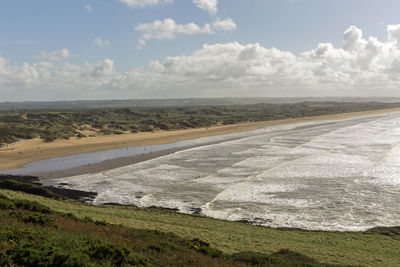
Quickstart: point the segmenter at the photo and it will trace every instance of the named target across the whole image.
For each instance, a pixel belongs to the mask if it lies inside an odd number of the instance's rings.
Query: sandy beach
[[[271,121],[243,123],[231,125],[181,130],[177,131],[160,131],[147,133],[129,133],[122,135],[113,135],[90,137],[78,139],[73,137],[69,140],[57,140],[53,142],[47,143],[39,139],[26,140],[16,145],[10,150],[0,150],[0,170],[7,170],[21,167],[26,164],[42,160],[53,158],[113,149],[129,147],[164,144],[210,136],[222,135],[236,132],[253,130],[270,126],[282,124],[311,121],[343,119],[361,116],[379,114],[400,111],[398,107],[397,109],[390,109],[348,113],[313,117],[308,117]]]

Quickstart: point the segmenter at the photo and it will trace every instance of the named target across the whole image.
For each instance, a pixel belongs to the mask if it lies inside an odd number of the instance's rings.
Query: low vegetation
[[[0,266],[7,266],[164,266],[329,266],[302,254],[285,249],[268,255],[263,253],[243,252],[230,255],[210,246],[210,244],[199,239],[185,239],[174,234],[157,231],[135,229],[100,221],[94,221],[89,217],[79,219],[71,213],[66,214],[52,210],[36,201],[18,199],[0,194]],[[29,194],[24,196],[29,198]]]
[[[94,192],[89,192],[77,190],[66,189],[49,186],[44,186],[38,182],[38,177],[32,176],[20,176],[6,175],[0,174],[0,189],[6,189],[23,192],[30,194],[38,195],[43,196],[50,198],[57,199],[73,199],[77,200],[86,199],[92,199],[98,194]]]
[[[19,109],[4,109],[0,111],[0,143],[11,143],[21,139],[40,138],[49,142],[58,139],[68,139],[72,137],[81,138],[98,134],[106,135],[113,134],[123,134],[129,132],[146,132],[158,130],[174,130],[205,127],[217,125],[226,125],[244,122],[252,122],[332,114],[400,107],[400,103],[380,103],[376,102],[362,103],[338,102],[301,102],[303,103],[281,104],[233,105],[215,106],[148,107],[122,108],[56,109],[31,109],[27,110]]]
[[[250,225],[245,223],[224,221],[193,215],[185,215],[170,211],[154,208],[145,209],[141,208],[109,205],[101,206],[92,206],[69,200],[63,200],[28,194],[22,192],[0,189],[0,265],[14,264],[25,266],[36,266],[41,264],[45,266],[396,266],[400,265],[400,228],[377,228],[364,232],[337,232],[307,231],[295,229],[275,229]]]
[[[39,185],[31,183],[25,183],[18,181],[17,181],[10,179],[6,179],[2,180],[3,176],[5,175],[0,175],[0,188],[4,189],[8,189],[18,191],[24,192],[32,194],[39,195],[51,198],[60,199],[61,197],[48,189],[44,188]]]

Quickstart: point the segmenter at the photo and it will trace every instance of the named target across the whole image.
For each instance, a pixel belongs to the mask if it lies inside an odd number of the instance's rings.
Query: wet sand
[[[80,154],[120,148],[165,144],[186,140],[190,140],[199,138],[253,130],[275,125],[300,122],[342,119],[350,118],[360,116],[386,113],[400,111],[400,107],[395,109],[390,109],[369,111],[348,113],[311,117],[297,118],[271,121],[244,123],[232,125],[174,131],[159,131],[151,133],[138,133],[134,134],[130,133],[122,135],[100,136],[83,138],[79,139],[75,138],[68,140],[59,140],[49,143],[44,142],[40,139],[26,140],[14,146],[12,150],[0,150],[0,170],[8,170],[18,168],[30,163],[51,158],[62,157]],[[184,149],[182,148],[157,152],[151,155],[141,156],[135,156],[108,160],[103,162],[80,167],[57,173],[42,173],[46,176],[55,176],[60,177],[101,171],[127,165],[172,153]]]
[[[72,168],[62,170],[58,170],[45,172],[36,172],[32,175],[38,176],[45,179],[48,178],[59,178],[85,174],[95,173],[117,168],[149,160],[156,158],[174,153],[183,150],[193,148],[199,146],[211,144],[210,142],[205,144],[182,147],[170,149],[154,152],[150,154],[149,153],[141,155],[130,156],[111,159],[100,162]]]

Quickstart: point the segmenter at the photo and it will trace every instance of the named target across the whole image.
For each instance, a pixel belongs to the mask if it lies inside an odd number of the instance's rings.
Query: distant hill
[[[52,109],[95,108],[107,108],[130,107],[163,107],[196,106],[204,106],[209,105],[213,106],[226,105],[249,105],[263,103],[297,103],[307,101],[313,101],[322,102],[326,101],[345,102],[400,102],[400,98],[371,98],[341,97],[304,97],[300,98],[288,97],[286,98],[194,98],[172,99],[148,99],[114,100],[88,100],[66,101],[48,101],[38,102],[34,101],[14,102],[0,102],[0,109]]]

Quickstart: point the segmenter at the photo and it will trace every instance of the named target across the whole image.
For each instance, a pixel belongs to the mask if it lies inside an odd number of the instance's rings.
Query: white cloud
[[[231,31],[236,30],[237,26],[235,22],[230,18],[225,18],[227,19],[222,20],[218,18],[212,25],[213,25],[213,29],[216,31]]]
[[[110,59],[106,59],[103,61],[99,62],[95,64],[86,64],[86,69],[85,74],[89,76],[90,77],[101,77],[105,78],[106,77],[110,77],[116,74],[116,72],[114,66],[114,61]]]
[[[346,30],[344,36],[343,43],[344,45],[343,46],[344,50],[351,51],[358,49],[361,46],[365,43],[362,37],[363,34],[361,30],[355,26],[352,26]]]
[[[24,63],[20,66],[16,67],[10,66],[8,61],[0,56],[0,91],[5,94],[8,90],[13,95],[18,95],[19,100],[23,98],[40,100],[41,99],[48,99],[52,96],[56,98],[72,96],[76,97],[88,91],[88,95],[105,88],[108,90],[112,89],[113,79],[118,79],[119,75],[115,70],[113,60],[108,59],[92,64],[88,63],[82,66],[73,65],[69,63],[65,63],[61,65],[55,65],[50,62],[41,62],[33,64]]]
[[[193,22],[186,24],[177,24],[173,19],[169,18],[162,21],[158,20],[151,23],[138,24],[135,28],[135,31],[142,32],[138,42],[138,48],[141,48],[145,46],[148,40],[155,39],[175,39],[177,35],[184,35],[207,34],[213,34],[220,31],[231,31],[236,29],[236,25],[233,20],[229,18],[224,20],[218,20],[211,25],[207,24],[201,27]]]
[[[93,12],[93,7],[91,5],[87,4],[88,5],[84,5],[84,8],[86,12],[91,13]]]
[[[173,2],[173,0],[117,0],[120,2],[126,5],[131,8],[142,8],[150,6],[154,6],[168,4]]]
[[[70,53],[68,49],[64,48],[64,49],[47,53],[48,52],[42,51],[40,52],[39,57],[44,60],[58,61],[64,59],[68,58],[70,55]]]
[[[93,40],[94,45],[96,45],[98,47],[102,48],[110,46],[110,41],[108,40],[104,40],[98,37]]]
[[[73,98],[113,98],[117,95],[122,98],[203,97],[238,96],[391,96],[400,96],[400,50],[396,33],[400,26],[394,25],[388,28],[388,41],[381,41],[373,37],[364,38],[360,29],[352,27],[345,31],[343,47],[336,47],[330,43],[320,43],[316,48],[297,55],[274,48],[266,48],[257,43],[244,45],[236,42],[222,44],[206,45],[191,54],[183,56],[168,57],[160,61],[153,61],[146,65],[126,72],[116,72],[113,60],[109,59],[80,66],[68,63],[56,64],[46,61],[33,64],[24,63],[13,67],[7,59],[0,57],[0,93],[6,100],[6,96],[22,96],[26,99]],[[173,38],[177,33],[194,34],[204,29],[204,27],[183,25],[179,26],[171,22],[167,23],[160,22],[161,28],[165,27],[173,30],[157,32],[159,38]]]
[[[396,43],[400,48],[400,25],[388,25],[387,28],[388,36],[389,40],[396,42]]]
[[[197,7],[202,9],[210,13],[211,14],[216,14],[218,9],[218,0],[193,0],[193,2]]]

